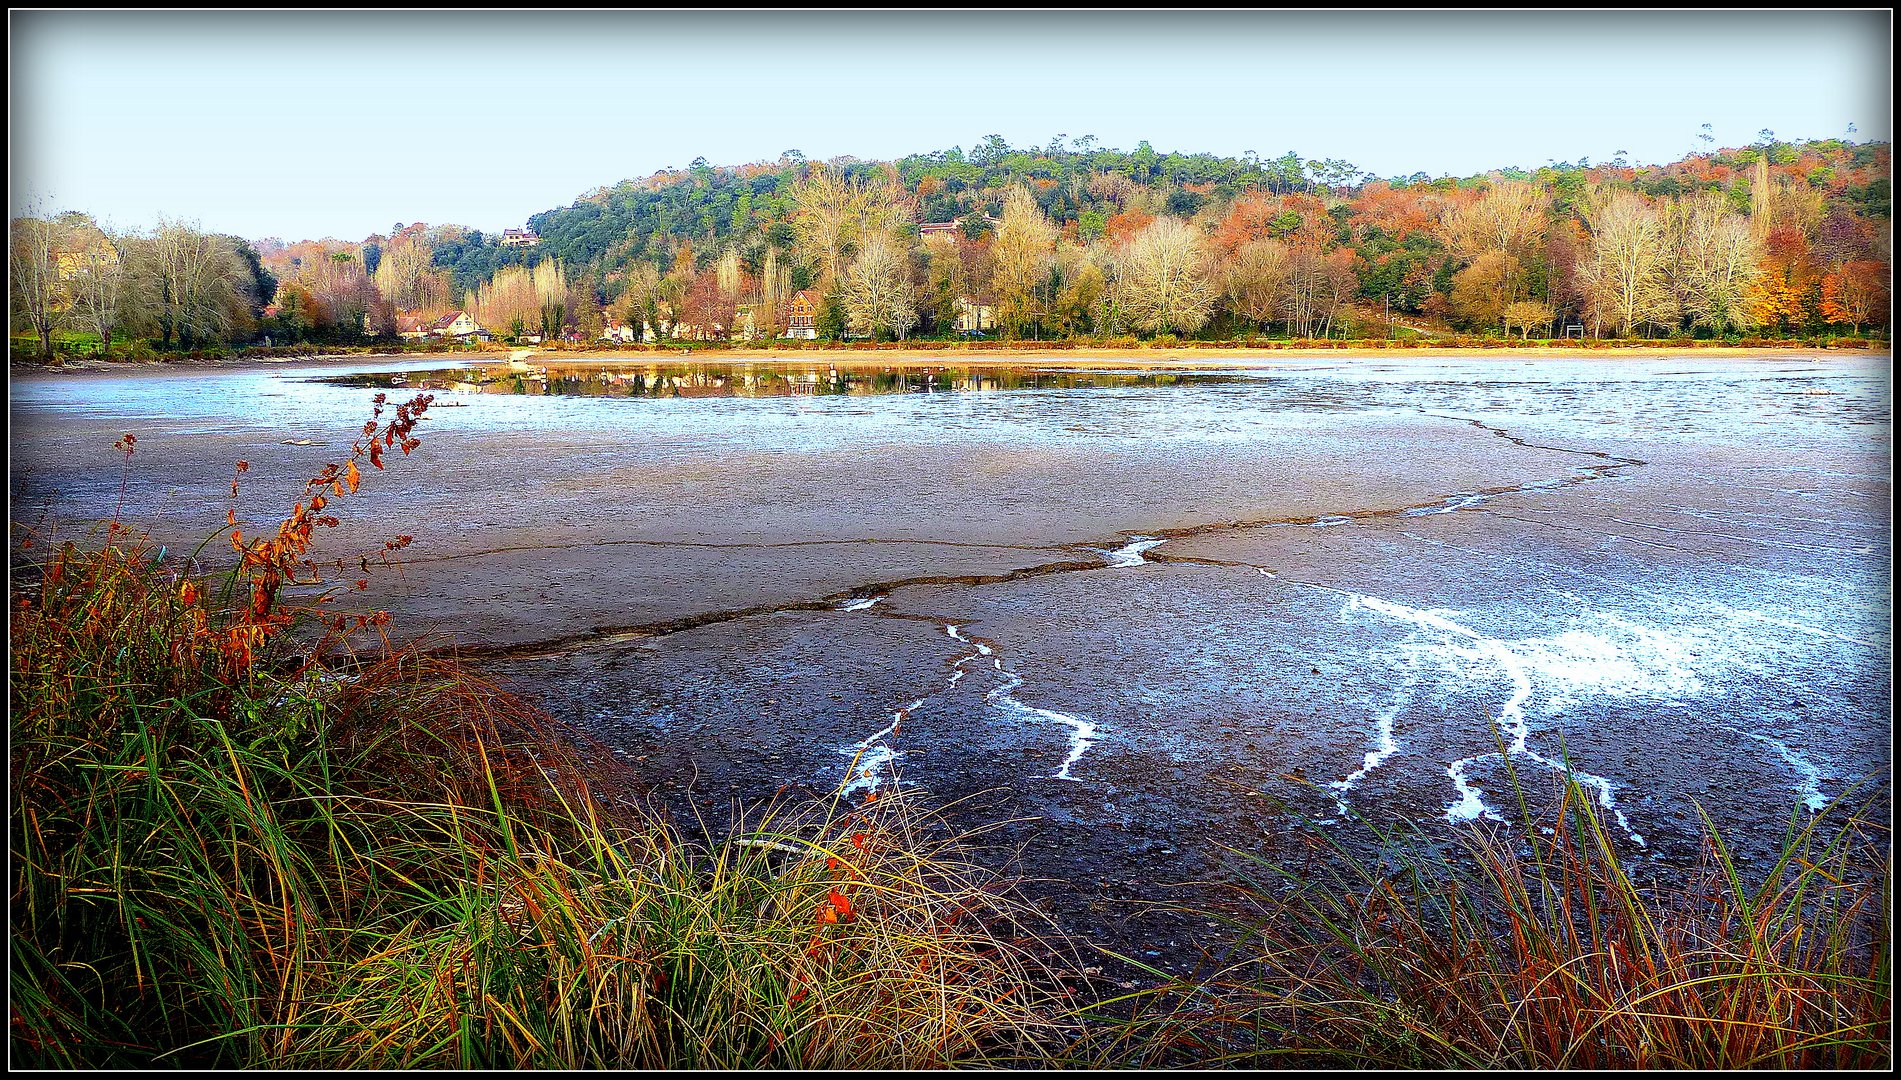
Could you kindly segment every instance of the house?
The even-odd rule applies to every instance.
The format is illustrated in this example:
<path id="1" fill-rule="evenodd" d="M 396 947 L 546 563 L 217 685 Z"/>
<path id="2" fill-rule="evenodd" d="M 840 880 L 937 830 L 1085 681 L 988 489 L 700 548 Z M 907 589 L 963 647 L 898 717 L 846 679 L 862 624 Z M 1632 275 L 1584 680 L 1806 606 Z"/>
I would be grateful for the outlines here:
<path id="1" fill-rule="evenodd" d="M 726 328 L 719 323 L 712 323 L 706 326 L 683 321 L 671 324 L 669 336 L 673 339 L 688 341 L 711 341 L 724 339 Z M 657 341 L 657 337 L 651 326 L 644 326 L 643 339 L 649 342 Z"/>
<path id="2" fill-rule="evenodd" d="M 473 318 L 463 311 L 457 311 L 440 317 L 432 322 L 426 332 L 428 336 L 462 339 L 477 337 L 486 340 L 489 333 L 478 325 Z"/>
<path id="3" fill-rule="evenodd" d="M 920 237 L 927 239 L 933 235 L 945 235 L 956 238 L 960 224 L 958 218 L 947 222 L 928 222 L 919 224 L 919 231 Z"/>
<path id="4" fill-rule="evenodd" d="M 505 229 L 501 241 L 501 246 L 537 246 L 542 239 L 530 229 Z"/>
<path id="5" fill-rule="evenodd" d="M 800 291 L 787 307 L 788 321 L 788 331 L 783 336 L 788 339 L 799 339 L 812 340 L 817 338 L 816 323 L 816 307 L 806 291 Z"/>
<path id="6" fill-rule="evenodd" d="M 421 313 L 411 312 L 409 313 L 398 313 L 395 319 L 397 337 L 406 340 L 420 340 L 429 336 L 434 319 Z"/>
<path id="7" fill-rule="evenodd" d="M 757 325 L 753 304 L 740 304 L 736 306 L 733 329 L 731 337 L 738 340 L 754 340 L 762 336 Z"/>
<path id="8" fill-rule="evenodd" d="M 625 344 L 631 344 L 641 339 L 641 333 L 633 326 L 609 316 L 606 321 L 606 326 L 601 336 L 603 340 Z"/>
<path id="9" fill-rule="evenodd" d="M 969 334 L 986 332 L 996 327 L 994 308 L 988 305 L 979 304 L 967 297 L 960 297 L 956 303 L 957 316 L 954 328 L 958 333 Z"/>

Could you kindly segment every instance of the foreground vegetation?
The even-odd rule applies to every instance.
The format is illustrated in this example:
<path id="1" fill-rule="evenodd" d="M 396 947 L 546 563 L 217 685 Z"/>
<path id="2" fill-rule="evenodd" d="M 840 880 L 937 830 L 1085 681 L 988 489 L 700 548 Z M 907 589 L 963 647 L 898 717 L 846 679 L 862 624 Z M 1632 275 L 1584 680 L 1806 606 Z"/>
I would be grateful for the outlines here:
<path id="1" fill-rule="evenodd" d="M 41 1067 L 242 1066 L 932 1066 L 963 1058 L 1019 1059 L 1051 1048 L 1060 949 L 1037 943 L 1027 912 L 939 821 L 899 796 L 856 806 L 835 799 L 784 803 L 752 814 L 726 838 L 678 829 L 644 806 L 612 759 L 477 673 L 446 659 L 395 649 L 356 665 L 338 646 L 384 619 L 285 608 L 281 595 L 310 573 L 292 551 L 380 452 L 339 463 L 273 539 L 233 540 L 250 554 L 234 575 L 181 572 L 114 525 L 101 550 L 60 547 L 15 595 L 11 641 L 12 1052 L 15 1063 Z M 373 449 L 411 445 L 400 424 L 417 410 L 372 434 Z M 323 632 L 297 641 L 292 613 Z"/>
<path id="2" fill-rule="evenodd" d="M 246 537 L 231 520 L 232 571 L 167 559 L 114 521 L 90 548 L 17 536 L 10 634 L 11 1060 L 26 1067 L 936 1067 L 954 1063 L 1219 1064 L 1578 1067 L 1879 1067 L 1891 1061 L 1890 839 L 1863 817 L 1837 814 L 1794 825 L 1767 873 L 1745 873 L 1711 826 L 1705 865 L 1668 883 L 1644 881 L 1574 787 L 1551 828 L 1464 834 L 1456 847 L 1414 831 L 1372 832 L 1380 857 L 1369 862 L 1342 844 L 1296 875 L 1257 864 L 1221 917 L 1244 933 L 1229 968 L 1191 983 L 1165 978 L 1110 1000 L 1078 1001 L 1071 988 L 1087 945 L 1063 939 L 1000 876 L 997 857 L 911 796 L 787 798 L 746 815 L 723 836 L 680 827 L 641 801 L 637 777 L 488 678 L 454 660 L 388 646 L 385 614 L 339 612 L 310 555 L 317 534 L 386 455 L 413 449 L 427 395 L 391 407 L 381 398 L 348 459 L 322 467 L 277 533 Z"/>
<path id="3" fill-rule="evenodd" d="M 1245 935 L 1242 959 L 1208 978 L 1169 982 L 1139 996 L 1143 1008 L 1109 1045 L 1161 1063 L 1543 1069 L 1719 1068 L 1838 1069 L 1889 1067 L 1892 1060 L 1892 888 L 1890 834 L 1872 814 L 1809 815 L 1799 807 L 1767 872 L 1744 866 L 1706 817 L 1701 864 L 1664 872 L 1633 868 L 1619 856 L 1620 839 L 1598 814 L 1591 794 L 1567 781 L 1550 823 L 1543 829 L 1528 810 L 1512 829 L 1466 832 L 1450 845 L 1414 826 L 1368 827 L 1378 854 L 1368 859 L 1323 832 L 1325 859 L 1297 875 L 1238 851 L 1237 903 L 1228 920 Z"/>

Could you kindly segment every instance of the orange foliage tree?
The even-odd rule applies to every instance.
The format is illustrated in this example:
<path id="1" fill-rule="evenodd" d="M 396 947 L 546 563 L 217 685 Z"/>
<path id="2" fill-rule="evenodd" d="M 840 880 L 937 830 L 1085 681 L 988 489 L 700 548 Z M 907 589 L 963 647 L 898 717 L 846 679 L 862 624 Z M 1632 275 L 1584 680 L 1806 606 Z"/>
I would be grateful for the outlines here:
<path id="1" fill-rule="evenodd" d="M 1825 321 L 1837 325 L 1849 325 L 1856 334 L 1864 324 L 1879 323 L 1888 310 L 1888 267 L 1880 261 L 1856 261 L 1846 263 L 1824 276 L 1822 281 L 1820 310 Z"/>
<path id="2" fill-rule="evenodd" d="M 1758 325 L 1786 330 L 1808 321 L 1811 299 L 1819 283 L 1807 237 L 1798 227 L 1778 226 L 1770 231 L 1765 241 L 1761 269 L 1752 306 L 1752 317 Z"/>

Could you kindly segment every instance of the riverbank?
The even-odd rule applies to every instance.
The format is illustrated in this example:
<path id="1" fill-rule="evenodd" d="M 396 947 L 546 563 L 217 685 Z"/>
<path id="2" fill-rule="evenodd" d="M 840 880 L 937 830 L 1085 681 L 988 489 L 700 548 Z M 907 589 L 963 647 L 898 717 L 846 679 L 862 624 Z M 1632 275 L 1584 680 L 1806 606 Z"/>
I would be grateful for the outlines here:
<path id="1" fill-rule="evenodd" d="M 186 371 L 256 367 L 432 362 L 459 365 L 502 363 L 516 355 L 541 363 L 582 364 L 636 361 L 810 365 L 816 363 L 872 364 L 895 367 L 988 367 L 1032 365 L 1044 368 L 1226 368 L 1283 361 L 1442 358 L 1513 361 L 1576 360 L 1732 359 L 1758 357 L 1776 359 L 1891 355 L 1886 342 L 1863 347 L 1819 344 L 1682 346 L 1656 342 L 1596 342 L 1586 347 L 1540 344 L 1480 347 L 1423 343 L 1391 343 L 1389 348 L 1362 342 L 1341 342 L 1337 346 L 1200 343 L 1132 348 L 1022 343 L 940 343 L 946 347 L 880 346 L 812 348 L 731 348 L 684 345 L 616 350 L 504 349 L 473 351 L 325 353 L 266 355 L 240 351 L 223 356 L 135 361 L 74 360 L 50 365 L 15 360 L 12 375 Z"/>

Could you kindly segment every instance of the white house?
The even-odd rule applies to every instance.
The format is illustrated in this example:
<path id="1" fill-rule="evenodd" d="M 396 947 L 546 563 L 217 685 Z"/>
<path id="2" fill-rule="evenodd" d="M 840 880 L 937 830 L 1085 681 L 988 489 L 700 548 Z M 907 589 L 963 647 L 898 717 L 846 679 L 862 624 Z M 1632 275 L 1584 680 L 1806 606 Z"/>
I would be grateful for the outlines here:
<path id="1" fill-rule="evenodd" d="M 438 318 L 429 328 L 427 332 L 431 336 L 463 339 L 468 337 L 485 335 L 486 331 L 476 323 L 474 319 L 462 310 Z"/>

